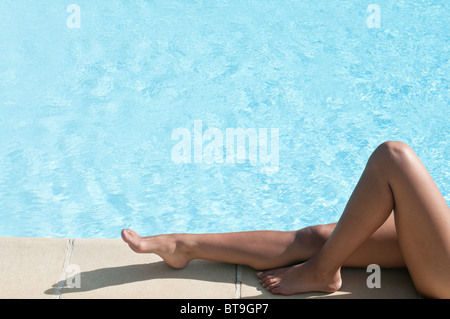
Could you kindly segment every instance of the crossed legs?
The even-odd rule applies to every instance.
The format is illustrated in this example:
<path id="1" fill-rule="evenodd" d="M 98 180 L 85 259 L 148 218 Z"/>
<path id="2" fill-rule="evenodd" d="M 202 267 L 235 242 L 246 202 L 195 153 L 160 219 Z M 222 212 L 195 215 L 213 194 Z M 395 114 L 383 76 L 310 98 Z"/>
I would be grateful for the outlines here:
<path id="1" fill-rule="evenodd" d="M 383 267 L 407 267 L 418 291 L 429 297 L 450 297 L 450 276 L 448 272 L 450 265 L 450 211 L 443 197 L 429 174 L 410 147 L 400 142 L 388 142 L 379 146 L 372 155 L 338 223 L 334 224 L 313 226 L 290 232 L 262 231 L 215 234 L 177 234 L 143 237 L 131 230 L 122 230 L 122 237 L 135 252 L 158 253 L 171 267 L 182 268 L 192 259 L 203 259 L 247 265 L 259 270 L 272 269 L 258 273 L 262 285 L 269 291 L 286 295 L 311 291 L 333 292 L 341 287 L 340 270 L 342 266 L 365 267 L 373 262 Z"/>

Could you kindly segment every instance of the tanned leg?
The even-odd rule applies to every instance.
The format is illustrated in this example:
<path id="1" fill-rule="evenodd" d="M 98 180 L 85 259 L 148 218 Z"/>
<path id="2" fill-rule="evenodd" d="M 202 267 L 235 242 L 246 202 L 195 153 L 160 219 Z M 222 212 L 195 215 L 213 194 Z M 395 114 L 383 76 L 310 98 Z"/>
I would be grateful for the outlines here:
<path id="1" fill-rule="evenodd" d="M 247 265 L 257 269 L 269 269 L 293 264 L 309 258 L 318 251 L 323 242 L 315 239 L 309 227 L 298 231 L 259 231 L 205 234 L 173 234 L 143 237 L 131 230 L 122 230 L 122 237 L 136 253 L 155 253 L 159 255 L 171 266 L 175 268 L 184 268 L 192 259 L 202 259 L 228 263 Z"/>
<path id="2" fill-rule="evenodd" d="M 401 142 L 388 142 L 381 145 L 372 155 L 339 221 L 329 238 L 316 255 L 302 264 L 259 273 L 260 280 L 264 287 L 273 293 L 290 294 L 312 291 L 332 292 L 338 290 L 341 285 L 340 269 L 358 250 L 388 219 L 392 211 L 394 211 L 396 234 L 404 261 L 419 292 L 429 297 L 450 298 L 450 276 L 448 271 L 450 267 L 450 211 L 442 195 L 426 169 L 411 148 Z"/>

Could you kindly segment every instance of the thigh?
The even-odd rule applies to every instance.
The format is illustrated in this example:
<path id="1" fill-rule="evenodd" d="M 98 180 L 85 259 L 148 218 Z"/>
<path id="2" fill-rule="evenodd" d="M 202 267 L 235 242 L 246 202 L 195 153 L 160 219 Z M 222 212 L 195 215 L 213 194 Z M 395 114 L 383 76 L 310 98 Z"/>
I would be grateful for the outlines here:
<path id="1" fill-rule="evenodd" d="M 406 265 L 410 273 L 414 283 L 419 292 L 431 297 L 445 296 L 450 298 L 450 211 L 445 200 L 428 172 L 414 153 L 411 151 L 406 154 L 401 166 L 392 172 L 390 184 L 395 200 L 394 214 L 398 239 Z"/>
<path id="2" fill-rule="evenodd" d="M 399 171 L 399 178 L 392 182 L 392 187 L 395 200 L 395 206 L 394 213 L 398 239 L 406 265 L 415 285 L 419 292 L 432 297 L 437 296 L 444 292 L 446 296 L 450 298 L 450 211 L 443 197 L 431 177 L 425 169 L 418 170 L 413 167 L 408 167 L 411 171 L 408 176 Z"/>

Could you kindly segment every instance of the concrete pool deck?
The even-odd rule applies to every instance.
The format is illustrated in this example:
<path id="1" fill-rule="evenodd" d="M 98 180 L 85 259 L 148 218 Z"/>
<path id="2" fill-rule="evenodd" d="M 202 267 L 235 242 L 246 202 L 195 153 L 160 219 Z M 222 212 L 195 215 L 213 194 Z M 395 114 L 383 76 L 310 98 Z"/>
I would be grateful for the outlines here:
<path id="1" fill-rule="evenodd" d="M 245 266 L 218 263 L 199 260 L 195 260 L 182 270 L 175 270 L 166 265 L 156 254 L 136 254 L 120 239 L 84 239 L 20 238 L 2 237 L 0 241 L 0 276 L 1 280 L 0 299 L 102 299 L 106 298 L 121 299 L 135 298 L 158 299 L 285 299 L 325 298 L 366 299 L 414 299 L 421 298 L 414 288 L 408 273 L 405 269 L 381 269 L 381 288 L 368 288 L 366 282 L 369 275 L 365 269 L 354 269 L 346 268 L 342 270 L 343 285 L 340 291 L 331 294 L 319 293 L 300 294 L 286 297 L 269 293 L 259 284 L 255 270 Z"/>

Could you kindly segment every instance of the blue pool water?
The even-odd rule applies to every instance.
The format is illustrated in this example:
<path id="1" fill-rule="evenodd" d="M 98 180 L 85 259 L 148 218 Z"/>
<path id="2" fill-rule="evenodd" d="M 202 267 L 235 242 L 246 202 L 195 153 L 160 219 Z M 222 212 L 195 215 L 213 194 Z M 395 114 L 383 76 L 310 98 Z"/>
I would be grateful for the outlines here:
<path id="1" fill-rule="evenodd" d="M 0 236 L 22 236 L 92 238 L 116 238 L 125 226 L 147 235 L 174 232 L 218 232 L 264 229 L 290 230 L 313 224 L 337 221 L 372 151 L 384 140 L 400 140 L 410 144 L 430 171 L 446 200 L 450 202 L 449 143 L 449 1 L 376 1 L 379 11 L 366 10 L 372 2 L 356 1 L 244 0 L 154 0 L 51 1 L 1 0 L 0 9 Z M 230 128 L 248 130 L 262 136 L 260 129 L 267 129 L 268 154 L 275 155 L 269 162 L 262 160 L 260 142 L 255 162 L 250 160 L 227 162 L 226 130 Z M 209 144 L 205 132 L 209 130 L 223 136 L 223 144 L 216 144 L 216 161 L 207 161 L 205 154 Z M 190 153 L 181 161 L 174 157 L 174 148 L 183 141 L 177 130 L 190 134 Z M 250 137 L 245 150 L 250 154 Z"/>

